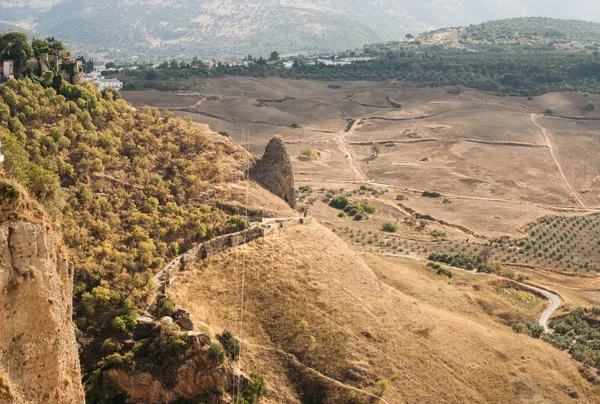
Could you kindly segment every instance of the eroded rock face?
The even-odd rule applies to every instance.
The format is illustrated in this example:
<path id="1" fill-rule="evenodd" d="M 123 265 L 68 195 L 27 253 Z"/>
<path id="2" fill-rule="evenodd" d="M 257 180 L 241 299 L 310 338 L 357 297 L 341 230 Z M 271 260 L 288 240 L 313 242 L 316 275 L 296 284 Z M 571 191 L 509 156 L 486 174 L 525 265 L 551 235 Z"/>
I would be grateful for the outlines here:
<path id="1" fill-rule="evenodd" d="M 82 387 L 78 351 L 72 319 L 72 298 L 73 276 L 66 256 L 59 244 L 56 234 L 45 223 L 34 223 L 24 220 L 0 221 L 0 403 L 84 403 L 84 392 Z"/>
<path id="2" fill-rule="evenodd" d="M 267 145 L 263 157 L 250 169 L 250 176 L 268 190 L 286 201 L 292 208 L 296 208 L 296 202 L 294 181 L 291 160 L 281 136 L 274 136 Z"/>

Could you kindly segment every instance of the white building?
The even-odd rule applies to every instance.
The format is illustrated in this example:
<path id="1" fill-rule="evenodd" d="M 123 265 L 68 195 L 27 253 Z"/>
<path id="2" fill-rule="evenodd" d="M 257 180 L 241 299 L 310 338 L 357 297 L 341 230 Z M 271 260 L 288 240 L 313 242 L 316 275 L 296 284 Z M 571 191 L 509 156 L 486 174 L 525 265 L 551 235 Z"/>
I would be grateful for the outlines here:
<path id="1" fill-rule="evenodd" d="M 91 73 L 84 76 L 84 80 L 92 83 L 98 87 L 99 91 L 101 91 L 107 88 L 111 88 L 120 91 L 123 87 L 123 83 L 119 80 L 115 78 L 105 78 L 98 72 L 95 71 Z"/>
<path id="2" fill-rule="evenodd" d="M 97 83 L 99 90 L 101 91 L 107 88 L 111 88 L 118 91 L 122 89 L 123 88 L 123 84 L 120 80 L 113 78 L 114 79 L 109 79 L 101 78 Z"/>
<path id="3" fill-rule="evenodd" d="M 4 161 L 4 156 L 2 152 L 1 141 L 0 144 L 0 163 L 3 163 Z"/>
<path id="4" fill-rule="evenodd" d="M 14 61 L 10 60 L 6 60 L 2 62 L 1 70 L 2 76 L 5 80 L 6 79 L 14 78 Z"/>
<path id="5" fill-rule="evenodd" d="M 94 72 L 101 73 L 106 70 L 107 70 L 106 67 L 105 62 L 101 61 L 98 61 L 94 60 Z"/>
<path id="6" fill-rule="evenodd" d="M 287 61 L 283 63 L 283 67 L 287 69 L 291 69 L 293 67 L 294 63 L 294 61 Z"/>

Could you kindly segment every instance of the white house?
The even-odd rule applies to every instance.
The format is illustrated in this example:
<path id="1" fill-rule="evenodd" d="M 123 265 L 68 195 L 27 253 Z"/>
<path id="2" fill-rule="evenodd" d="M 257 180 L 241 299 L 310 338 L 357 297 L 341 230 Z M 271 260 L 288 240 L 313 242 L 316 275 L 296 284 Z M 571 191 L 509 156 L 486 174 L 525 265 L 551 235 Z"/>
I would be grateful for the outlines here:
<path id="1" fill-rule="evenodd" d="M 2 152 L 1 141 L 0 144 L 0 163 L 3 163 L 4 161 L 4 156 Z"/>
<path id="2" fill-rule="evenodd" d="M 287 61 L 283 63 L 283 67 L 287 69 L 291 69 L 293 67 L 294 63 L 294 61 Z"/>
<path id="3" fill-rule="evenodd" d="M 2 64 L 0 73 L 2 73 L 2 77 L 5 79 L 14 78 L 14 61 L 10 60 L 5 60 Z"/>
<path id="4" fill-rule="evenodd" d="M 101 73 L 106 70 L 107 70 L 106 67 L 105 62 L 101 61 L 98 61 L 94 60 L 94 71 L 100 73 Z"/>

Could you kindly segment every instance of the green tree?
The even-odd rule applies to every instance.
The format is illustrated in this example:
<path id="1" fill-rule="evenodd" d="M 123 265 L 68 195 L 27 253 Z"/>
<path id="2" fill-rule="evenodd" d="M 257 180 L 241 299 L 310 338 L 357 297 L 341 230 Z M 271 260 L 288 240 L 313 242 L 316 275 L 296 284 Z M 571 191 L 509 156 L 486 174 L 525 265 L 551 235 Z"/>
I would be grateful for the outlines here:
<path id="1" fill-rule="evenodd" d="M 65 47 L 63 43 L 53 37 L 49 37 L 45 39 L 48 44 L 50 49 L 58 51 L 64 51 Z"/>
<path id="2" fill-rule="evenodd" d="M 280 55 L 277 51 L 273 51 L 270 55 L 270 56 L 269 60 L 274 61 L 276 61 L 280 59 Z"/>
<path id="3" fill-rule="evenodd" d="M 175 69 L 179 69 L 179 63 L 174 59 L 172 59 L 170 63 L 170 64 L 169 68 L 175 70 Z"/>
<path id="4" fill-rule="evenodd" d="M 34 54 L 34 55 L 37 59 L 42 53 L 49 53 L 50 51 L 50 47 L 47 41 L 45 40 L 37 39 L 33 39 L 32 43 L 32 47 Z"/>
<path id="5" fill-rule="evenodd" d="M 380 155 L 381 151 L 381 146 L 379 143 L 374 142 L 371 146 L 371 149 L 377 158 Z"/>
<path id="6" fill-rule="evenodd" d="M 15 31 L 10 31 L 0 36 L 0 61 L 9 60 L 13 60 L 17 72 L 24 70 L 28 66 L 28 62 L 34 55 L 33 49 L 29 42 L 27 34 Z"/>
<path id="7" fill-rule="evenodd" d="M 414 37 L 415 36 L 410 33 L 409 33 L 405 35 L 405 38 L 409 39 L 413 39 Z"/>

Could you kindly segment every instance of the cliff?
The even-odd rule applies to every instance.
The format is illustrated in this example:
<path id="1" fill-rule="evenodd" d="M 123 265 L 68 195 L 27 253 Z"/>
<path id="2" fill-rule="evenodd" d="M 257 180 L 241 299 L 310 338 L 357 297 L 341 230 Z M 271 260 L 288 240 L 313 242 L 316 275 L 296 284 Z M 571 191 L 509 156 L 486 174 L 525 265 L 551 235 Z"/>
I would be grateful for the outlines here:
<path id="1" fill-rule="evenodd" d="M 296 206 L 296 202 L 294 181 L 291 160 L 281 136 L 274 136 L 267 145 L 263 157 L 251 168 L 250 173 L 251 178 L 258 182 L 269 191 L 283 199 L 294 209 Z"/>
<path id="2" fill-rule="evenodd" d="M 0 180 L 0 403 L 84 403 L 84 395 L 81 380 L 78 352 L 72 320 L 72 300 L 73 274 L 57 234 L 53 231 L 43 211 L 37 207 L 17 185 Z"/>

